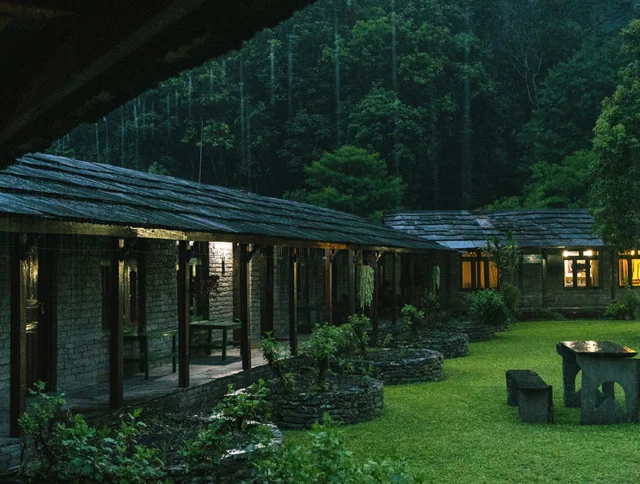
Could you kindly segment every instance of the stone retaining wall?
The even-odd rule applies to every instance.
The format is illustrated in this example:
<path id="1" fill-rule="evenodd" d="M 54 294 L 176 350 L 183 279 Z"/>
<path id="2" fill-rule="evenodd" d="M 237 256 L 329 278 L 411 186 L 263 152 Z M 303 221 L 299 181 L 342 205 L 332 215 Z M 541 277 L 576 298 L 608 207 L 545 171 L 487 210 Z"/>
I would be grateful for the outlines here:
<path id="1" fill-rule="evenodd" d="M 353 363 L 355 373 L 360 374 L 372 367 L 375 378 L 381 380 L 384 384 L 389 385 L 439 381 L 443 376 L 443 354 L 429 349 L 405 348 L 383 348 L 385 349 L 370 352 L 367 359 L 349 360 Z"/>
<path id="2" fill-rule="evenodd" d="M 454 322 L 446 324 L 446 329 L 443 329 L 443 332 L 451 332 L 467 334 L 470 342 L 475 342 L 486 341 L 494 339 L 496 329 L 491 327 L 480 325 L 466 321 L 464 322 Z"/>
<path id="3" fill-rule="evenodd" d="M 362 384 L 355 384 L 345 388 L 317 393 L 310 392 L 297 394 L 276 396 L 272 401 L 274 423 L 283 429 L 298 429 L 311 428 L 316 421 L 322 421 L 324 413 L 328 413 L 334 421 L 346 424 L 352 424 L 369 421 L 381 415 L 383 410 L 383 383 L 374 379 L 362 380 Z"/>
<path id="4" fill-rule="evenodd" d="M 433 350 L 442 353 L 445 359 L 462 357 L 468 355 L 469 349 L 468 345 L 470 340 L 469 335 L 465 333 L 454 333 L 436 332 L 420 338 L 420 346 L 424 348 Z"/>

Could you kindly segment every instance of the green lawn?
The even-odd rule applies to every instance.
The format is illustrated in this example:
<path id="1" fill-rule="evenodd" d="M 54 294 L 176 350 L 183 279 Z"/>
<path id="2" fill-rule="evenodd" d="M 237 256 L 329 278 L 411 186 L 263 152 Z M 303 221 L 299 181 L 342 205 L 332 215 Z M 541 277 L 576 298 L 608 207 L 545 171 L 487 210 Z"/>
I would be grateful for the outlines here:
<path id="1" fill-rule="evenodd" d="M 374 457 L 405 458 L 411 465 L 426 471 L 429 482 L 511 483 L 548 482 L 576 483 L 638 480 L 640 476 L 640 424 L 605 426 L 579 426 L 579 409 L 567 409 L 562 405 L 561 360 L 555 349 L 556 341 L 576 339 L 606 339 L 637 349 L 640 336 L 640 322 L 594 321 L 546 322 L 518 323 L 505 333 L 499 333 L 494 341 L 471 344 L 468 357 L 445 361 L 445 378 L 442 382 L 401 386 L 385 387 L 385 411 L 383 417 L 373 422 L 345 427 L 340 430 L 352 451 L 363 458 Z M 555 425 L 520 424 L 516 408 L 506 406 L 505 373 L 506 369 L 533 369 L 554 388 Z M 286 432 L 288 441 L 304 441 L 304 433 Z"/>

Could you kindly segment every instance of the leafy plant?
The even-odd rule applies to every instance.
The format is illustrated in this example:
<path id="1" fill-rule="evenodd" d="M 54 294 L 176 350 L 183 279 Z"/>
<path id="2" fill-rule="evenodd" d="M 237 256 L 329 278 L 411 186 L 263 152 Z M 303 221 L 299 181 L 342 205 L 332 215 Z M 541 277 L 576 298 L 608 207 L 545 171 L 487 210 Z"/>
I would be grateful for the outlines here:
<path id="1" fill-rule="evenodd" d="M 491 260 L 495 263 L 498 270 L 498 276 L 499 284 L 502 285 L 504 275 L 508 272 L 510 279 L 510 283 L 513 284 L 520 255 L 520 251 L 515 238 L 512 232 L 507 232 L 507 238 L 503 241 L 496 237 L 496 238 L 487 241 L 483 249 Z"/>
<path id="2" fill-rule="evenodd" d="M 325 325 L 317 325 L 308 340 L 303 347 L 304 352 L 313 360 L 318 369 L 318 375 L 316 383 L 319 388 L 326 388 L 326 376 L 330 366 L 331 362 L 335 360 L 338 351 L 344 347 L 346 342 L 345 331 L 339 327 L 323 324 Z"/>
<path id="3" fill-rule="evenodd" d="M 137 483 L 161 480 L 164 475 L 164 464 L 156 455 L 156 451 L 137 444 L 137 439 L 140 430 L 145 425 L 138 420 L 141 413 L 139 409 L 130 414 L 123 420 L 119 429 L 114 432 L 108 427 L 98 430 L 90 427 L 80 414 L 72 415 L 63 409 L 66 402 L 62 395 L 50 396 L 44 393 L 45 383 L 37 382 L 34 389 L 31 393 L 35 396 L 35 400 L 20 419 L 22 434 L 22 471 L 25 475 L 46 480 L 59 480 L 72 482 L 105 481 Z M 28 462 L 23 459 L 28 452 L 32 457 Z"/>
<path id="4" fill-rule="evenodd" d="M 432 329 L 436 326 L 441 314 L 441 305 L 439 296 L 433 291 L 426 290 L 423 294 L 421 301 L 422 305 L 422 309 L 425 315 L 424 320 L 428 329 Z"/>
<path id="5" fill-rule="evenodd" d="M 293 374 L 286 372 L 286 362 L 290 356 L 288 348 L 281 346 L 273 336 L 272 332 L 267 332 L 261 340 L 260 349 L 264 358 L 276 377 L 282 385 L 286 392 L 290 392 L 293 388 L 295 381 Z"/>
<path id="6" fill-rule="evenodd" d="M 521 294 L 519 289 L 516 285 L 510 284 L 503 284 L 500 290 L 500 294 L 509 312 L 510 317 L 513 321 L 517 319 L 520 304 L 520 300 Z"/>
<path id="7" fill-rule="evenodd" d="M 264 459 L 255 464 L 256 472 L 253 482 L 262 484 L 281 483 L 291 484 L 298 483 L 334 483 L 367 484 L 379 483 L 388 484 L 411 484 L 425 481 L 423 477 L 413 471 L 402 461 L 394 462 L 371 459 L 364 461 L 356 459 L 350 451 L 346 450 L 345 443 L 330 426 L 331 419 L 325 414 L 322 426 L 316 423 L 310 432 L 310 444 L 303 446 L 295 446 L 287 445 L 279 449 L 275 449 Z"/>
<path id="8" fill-rule="evenodd" d="M 269 390 L 265 383 L 261 378 L 258 382 L 245 389 L 233 391 L 233 386 L 229 384 L 228 393 L 224 398 L 216 407 L 213 414 L 219 416 L 224 420 L 226 428 L 237 431 L 245 430 L 250 422 L 260 421 L 267 412 L 269 408 L 268 398 Z"/>
<path id="9" fill-rule="evenodd" d="M 612 302 L 607 306 L 605 310 L 604 315 L 615 319 L 625 319 L 625 317 L 631 314 L 631 313 L 627 305 L 621 302 Z"/>
<path id="10" fill-rule="evenodd" d="M 425 312 L 418 309 L 414 306 L 406 304 L 401 310 L 401 315 L 403 319 L 404 328 L 409 331 L 413 337 L 418 335 L 420 327 L 423 323 L 425 318 Z"/>
<path id="11" fill-rule="evenodd" d="M 367 353 L 369 341 L 369 336 L 366 330 L 371 326 L 371 322 L 370 318 L 363 314 L 359 315 L 355 314 L 348 317 L 347 323 L 352 331 L 354 343 L 361 357 L 365 357 Z"/>
<path id="12" fill-rule="evenodd" d="M 500 294 L 492 290 L 488 289 L 469 294 L 465 297 L 469 316 L 472 321 L 480 324 L 496 328 L 502 328 L 507 324 L 509 316 L 509 311 Z"/>
<path id="13" fill-rule="evenodd" d="M 624 299 L 624 303 L 628 310 L 630 315 L 635 319 L 640 318 L 640 294 L 630 289 L 627 289 Z"/>

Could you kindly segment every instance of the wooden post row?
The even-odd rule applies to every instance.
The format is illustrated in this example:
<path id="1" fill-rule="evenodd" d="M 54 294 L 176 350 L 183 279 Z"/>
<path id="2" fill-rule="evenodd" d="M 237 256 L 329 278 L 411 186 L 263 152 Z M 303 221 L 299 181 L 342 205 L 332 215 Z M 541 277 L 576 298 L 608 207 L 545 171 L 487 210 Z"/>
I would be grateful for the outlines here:
<path id="1" fill-rule="evenodd" d="M 247 244 L 240 244 L 239 292 L 239 312 L 241 324 L 241 354 L 243 371 L 251 369 L 251 337 L 250 324 L 249 301 L 249 281 L 248 266 L 250 257 Z"/>
<path id="2" fill-rule="evenodd" d="M 123 302 L 120 296 L 120 289 L 124 274 L 124 265 L 123 256 L 124 240 L 120 239 L 112 239 L 110 249 L 110 263 L 109 267 L 110 275 L 109 299 L 112 310 L 110 314 L 112 319 L 109 322 L 110 351 L 109 355 L 110 367 L 110 408 L 114 409 L 118 409 L 122 407 L 124 402 L 123 381 L 123 323 L 122 319 L 124 310 L 123 306 Z"/>
<path id="3" fill-rule="evenodd" d="M 332 296 L 333 292 L 332 287 L 332 278 L 333 280 L 332 271 L 332 251 L 329 249 L 324 249 L 323 265 L 324 271 L 323 281 L 324 287 L 324 318 L 327 323 L 333 324 L 333 305 Z"/>

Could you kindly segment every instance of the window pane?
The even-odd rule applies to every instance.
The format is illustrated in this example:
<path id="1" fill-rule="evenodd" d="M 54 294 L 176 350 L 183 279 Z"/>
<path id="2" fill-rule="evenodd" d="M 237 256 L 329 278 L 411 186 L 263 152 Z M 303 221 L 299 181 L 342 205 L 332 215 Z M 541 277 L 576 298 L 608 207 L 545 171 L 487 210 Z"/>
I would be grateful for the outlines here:
<path id="1" fill-rule="evenodd" d="M 629 286 L 629 261 L 625 259 L 621 259 L 618 261 L 619 265 L 618 271 L 619 279 L 619 286 Z"/>
<path id="2" fill-rule="evenodd" d="M 564 257 L 576 257 L 580 255 L 580 252 L 578 251 L 564 251 L 563 254 Z"/>
<path id="3" fill-rule="evenodd" d="M 462 260 L 462 288 L 466 289 L 470 289 L 472 288 L 471 265 L 471 261 L 466 261 Z"/>
<path id="4" fill-rule="evenodd" d="M 489 261 L 489 287 L 492 288 L 497 288 L 498 286 L 499 279 L 498 274 L 498 268 L 496 264 L 492 261 Z"/>
<path id="5" fill-rule="evenodd" d="M 565 260 L 564 263 L 564 287 L 573 287 L 573 261 L 569 260 Z"/>
<path id="6" fill-rule="evenodd" d="M 576 260 L 576 269 L 577 287 L 587 287 L 587 261 L 583 259 L 584 260 Z"/>
<path id="7" fill-rule="evenodd" d="M 476 277 L 477 281 L 476 284 L 476 288 L 483 289 L 485 288 L 485 266 L 484 261 L 480 261 L 476 262 Z"/>
<path id="8" fill-rule="evenodd" d="M 473 258 L 477 257 L 477 254 L 474 252 L 466 252 L 462 254 L 462 257 L 467 258 Z"/>
<path id="9" fill-rule="evenodd" d="M 590 283 L 591 287 L 599 287 L 599 260 L 597 259 L 592 259 L 588 262 L 590 262 Z"/>
<path id="10" fill-rule="evenodd" d="M 640 259 L 632 259 L 631 261 L 632 269 L 632 273 L 630 274 L 633 287 L 634 286 L 640 286 Z"/>

